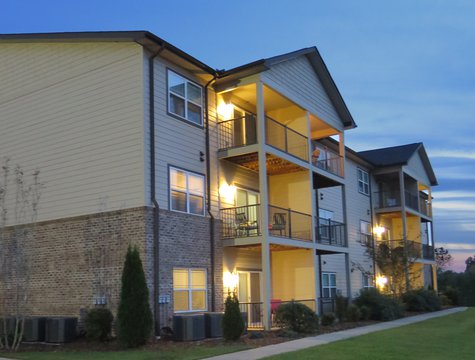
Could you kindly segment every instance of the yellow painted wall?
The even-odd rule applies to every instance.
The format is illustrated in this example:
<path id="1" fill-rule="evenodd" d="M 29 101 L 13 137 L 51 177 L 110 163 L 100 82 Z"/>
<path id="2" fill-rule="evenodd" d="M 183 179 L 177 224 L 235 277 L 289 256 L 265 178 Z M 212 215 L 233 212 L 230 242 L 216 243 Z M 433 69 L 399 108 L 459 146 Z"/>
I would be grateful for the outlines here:
<path id="1" fill-rule="evenodd" d="M 313 299 L 315 296 L 315 282 L 312 255 L 311 250 L 303 250 L 272 251 L 271 273 L 272 283 L 272 298 L 283 300 L 294 300 Z"/>
<path id="2" fill-rule="evenodd" d="M 308 137 L 309 135 L 308 121 L 306 115 L 306 113 L 299 108 L 294 106 L 289 106 L 289 107 L 268 111 L 266 112 L 268 116 L 286 125 L 290 128 Z"/>
<path id="3" fill-rule="evenodd" d="M 309 174 L 306 170 L 301 172 L 288 174 L 269 176 L 269 204 L 302 212 L 308 214 L 312 214 L 312 194 Z"/>

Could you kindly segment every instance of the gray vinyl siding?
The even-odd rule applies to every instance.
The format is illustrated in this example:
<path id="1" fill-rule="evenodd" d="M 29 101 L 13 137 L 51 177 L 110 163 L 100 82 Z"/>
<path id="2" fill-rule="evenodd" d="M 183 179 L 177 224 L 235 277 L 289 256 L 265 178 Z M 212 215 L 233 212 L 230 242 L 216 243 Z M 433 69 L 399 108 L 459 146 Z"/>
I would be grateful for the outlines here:
<path id="1" fill-rule="evenodd" d="M 406 166 L 404 166 L 403 170 L 408 174 L 415 178 L 417 180 L 421 182 L 425 185 L 430 185 L 430 180 L 427 175 L 425 168 L 420 157 L 418 153 L 415 153 L 411 158 Z"/>
<path id="2" fill-rule="evenodd" d="M 143 133 L 143 80 L 142 47 L 134 43 L 38 43 L 0 44 L 0 51 L 0 157 L 11 157 L 11 165 L 20 164 L 28 175 L 36 168 L 40 170 L 41 180 L 45 185 L 39 208 L 39 221 L 82 215 L 100 211 L 142 206 L 144 202 Z M 14 200 L 9 198 L 9 208 L 13 207 Z"/>
<path id="3" fill-rule="evenodd" d="M 201 85 L 199 81 L 190 74 L 172 64 L 167 62 L 161 58 L 154 59 L 155 123 L 155 148 L 156 154 L 155 165 L 156 195 L 158 203 L 161 208 L 169 209 L 169 166 L 181 168 L 186 170 L 205 175 L 206 171 L 206 161 L 200 161 L 200 152 L 206 153 L 205 134 L 204 128 L 195 126 L 185 120 L 181 120 L 169 115 L 167 111 L 167 68 L 174 70 L 177 73 L 192 80 Z M 149 138 L 149 128 L 145 125 L 145 139 Z M 150 154 L 146 153 L 145 164 L 150 163 Z M 146 96 L 145 107 L 148 108 L 148 96 Z M 148 88 L 148 76 L 145 76 L 145 82 L 147 83 L 146 88 Z M 148 175 L 150 171 L 149 164 L 147 170 Z M 148 123 L 147 118 L 144 122 Z"/>
<path id="4" fill-rule="evenodd" d="M 271 87 L 274 83 L 285 90 L 291 100 L 295 102 L 332 126 L 340 130 L 343 128 L 343 124 L 312 66 L 305 56 L 300 57 L 282 62 L 274 65 L 269 70 L 262 73 L 262 78 L 265 83 L 268 82 Z"/>

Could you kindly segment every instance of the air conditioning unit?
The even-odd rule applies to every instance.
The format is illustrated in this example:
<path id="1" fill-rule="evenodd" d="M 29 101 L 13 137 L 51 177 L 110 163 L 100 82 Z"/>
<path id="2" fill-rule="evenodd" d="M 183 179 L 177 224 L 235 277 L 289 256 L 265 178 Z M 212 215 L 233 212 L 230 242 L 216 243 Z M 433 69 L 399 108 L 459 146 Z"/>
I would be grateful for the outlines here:
<path id="1" fill-rule="evenodd" d="M 203 314 L 186 314 L 182 315 L 175 315 L 173 318 L 173 329 L 175 336 L 175 340 L 180 341 L 192 341 L 201 340 L 205 338 L 205 320 Z"/>
<path id="2" fill-rule="evenodd" d="M 211 312 L 203 314 L 205 318 L 205 322 L 206 336 L 207 338 L 222 337 L 222 321 L 224 314 L 225 313 L 219 312 Z"/>
<path id="3" fill-rule="evenodd" d="M 63 343 L 72 341 L 76 338 L 77 318 L 73 317 L 50 317 L 46 319 L 45 336 L 45 341 L 51 343 Z"/>
<path id="4" fill-rule="evenodd" d="M 16 322 L 15 321 L 15 317 L 11 316 L 8 316 L 4 317 L 0 317 L 0 336 L 4 336 L 5 334 L 5 327 L 7 334 L 13 334 L 15 330 L 15 326 Z M 6 325 L 6 327 L 4 324 L 5 321 Z"/>
<path id="5" fill-rule="evenodd" d="M 24 324 L 24 340 L 28 342 L 33 342 L 44 341 L 45 337 L 46 317 L 26 317 Z"/>

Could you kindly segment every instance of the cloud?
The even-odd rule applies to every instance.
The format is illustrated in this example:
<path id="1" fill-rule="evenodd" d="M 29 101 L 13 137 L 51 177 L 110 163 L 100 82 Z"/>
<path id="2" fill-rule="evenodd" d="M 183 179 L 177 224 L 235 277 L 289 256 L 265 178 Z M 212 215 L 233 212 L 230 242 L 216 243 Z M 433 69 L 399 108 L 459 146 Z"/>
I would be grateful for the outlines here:
<path id="1" fill-rule="evenodd" d="M 450 149 L 448 150 L 441 149 L 437 150 L 430 150 L 429 152 L 431 157 L 449 158 L 453 158 L 466 159 L 475 160 L 475 151 L 454 150 Z"/>
<path id="2" fill-rule="evenodd" d="M 432 206 L 436 209 L 450 209 L 462 211 L 474 211 L 475 213 L 475 202 L 467 201 L 458 201 L 455 200 L 451 201 L 446 201 L 434 202 Z"/>
<path id="3" fill-rule="evenodd" d="M 470 171 L 469 167 L 459 166 L 449 166 L 447 167 L 439 167 L 437 170 L 437 177 L 440 179 L 463 180 L 475 180 L 475 173 Z"/>
<path id="4" fill-rule="evenodd" d="M 458 198 L 475 198 L 475 191 L 471 191 L 451 190 L 447 190 L 445 191 L 436 191 L 432 193 L 433 197 L 437 200 L 451 199 Z"/>

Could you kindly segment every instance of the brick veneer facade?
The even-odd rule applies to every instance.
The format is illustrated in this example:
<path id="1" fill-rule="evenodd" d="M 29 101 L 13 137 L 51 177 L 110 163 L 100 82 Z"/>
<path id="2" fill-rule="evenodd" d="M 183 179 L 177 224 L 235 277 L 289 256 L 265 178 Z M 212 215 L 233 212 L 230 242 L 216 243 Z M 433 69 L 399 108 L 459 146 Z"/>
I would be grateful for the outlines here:
<path id="1" fill-rule="evenodd" d="M 26 247 L 25 256 L 28 260 L 31 271 L 29 298 L 25 312 L 28 315 L 61 316 L 82 316 L 84 310 L 95 306 L 93 302 L 95 298 L 105 297 L 109 308 L 116 314 L 119 298 L 121 273 L 128 245 L 133 243 L 139 247 L 150 293 L 150 303 L 153 311 L 153 272 L 154 266 L 153 209 L 144 207 L 130 209 L 37 223 L 33 235 Z M 160 295 L 169 295 L 171 303 L 160 305 L 160 326 L 171 325 L 170 320 L 173 314 L 173 267 L 193 267 L 206 268 L 208 276 L 208 310 L 211 310 L 211 247 L 209 230 L 211 221 L 208 217 L 201 217 L 164 210 L 160 210 L 160 238 L 159 283 Z M 215 294 L 216 310 L 222 310 L 222 249 L 219 241 L 215 241 Z M 14 281 L 2 277 L 0 283 L 0 296 L 5 302 L 0 303 L 5 306 L 4 313 L 14 313 L 15 300 Z M 13 228 L 5 228 L 5 240 L 10 238 Z M 215 239 L 219 239 L 219 222 L 215 223 Z"/>

